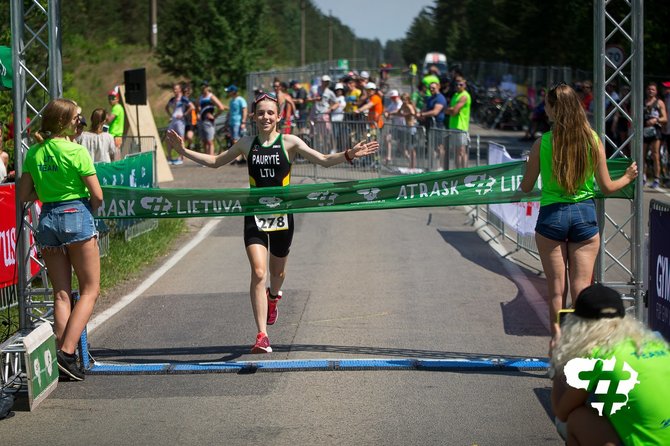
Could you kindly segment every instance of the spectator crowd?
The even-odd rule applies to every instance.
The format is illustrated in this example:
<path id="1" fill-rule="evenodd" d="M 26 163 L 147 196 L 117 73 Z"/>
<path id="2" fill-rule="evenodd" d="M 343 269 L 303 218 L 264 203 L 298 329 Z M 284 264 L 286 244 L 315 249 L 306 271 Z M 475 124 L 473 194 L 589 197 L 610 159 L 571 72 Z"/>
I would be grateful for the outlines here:
<path id="1" fill-rule="evenodd" d="M 436 66 L 430 66 L 424 77 L 410 76 L 417 83 L 403 86 L 408 91 L 390 86 L 388 69 L 380 70 L 378 80 L 371 76 L 370 72 L 353 70 L 335 79 L 325 73 L 311 83 L 275 78 L 268 93 L 276 95 L 281 110 L 279 125 L 282 133 L 300 135 L 325 152 L 344 146 L 361 137 L 380 139 L 382 163 L 391 163 L 395 157 L 404 156 L 410 168 L 416 166 L 418 138 L 428 139 L 426 130 L 448 130 L 452 135 L 429 145 L 437 169 L 448 168 L 447 153 L 452 152 L 456 168 L 466 167 L 470 116 L 477 104 L 477 86 L 468 84 L 458 65 L 453 65 L 448 73 L 441 73 Z M 227 149 L 248 132 L 253 113 L 237 85 L 229 85 L 220 100 L 207 81 L 201 81 L 199 97 L 192 97 L 191 82 L 181 82 L 173 84 L 173 94 L 165 106 L 170 128 L 183 137 L 188 147 L 211 154 Z M 651 188 L 667 186 L 670 179 L 670 124 L 668 108 L 670 103 L 670 81 L 658 83 L 651 82 L 646 85 L 643 114 L 643 162 L 641 166 L 644 184 Z M 108 108 L 97 108 L 81 122 L 77 142 L 85 146 L 95 162 L 108 162 L 120 159 L 125 126 L 125 114 L 119 87 L 108 92 Z M 630 89 L 627 85 L 607 84 L 605 97 L 606 135 L 605 144 L 607 155 L 630 155 L 632 128 L 628 116 L 632 116 Z M 544 109 L 545 87 L 528 88 L 530 111 L 523 140 L 534 140 L 551 127 Z M 595 112 L 593 85 L 589 80 L 572 83 L 592 124 Z M 13 178 L 11 160 L 0 144 L 0 176 L 7 182 Z M 516 84 L 504 78 L 497 87 L 502 92 L 515 90 Z M 12 139 L 12 127 L 11 123 L 3 127 L 2 141 Z M 183 162 L 179 155 L 168 154 L 168 162 L 176 166 Z M 263 87 L 253 87 L 254 96 L 265 92 Z M 240 157 L 235 163 L 245 164 L 244 158 Z"/>

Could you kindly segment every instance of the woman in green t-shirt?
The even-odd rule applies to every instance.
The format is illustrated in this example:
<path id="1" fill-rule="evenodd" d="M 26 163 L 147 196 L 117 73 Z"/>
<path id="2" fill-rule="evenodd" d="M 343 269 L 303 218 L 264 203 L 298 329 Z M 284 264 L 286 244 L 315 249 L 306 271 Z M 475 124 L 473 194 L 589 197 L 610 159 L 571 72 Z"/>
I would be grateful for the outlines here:
<path id="1" fill-rule="evenodd" d="M 626 186 L 637 177 L 637 164 L 633 162 L 622 177 L 612 181 L 609 174 L 603 145 L 591 128 L 577 93 L 568 85 L 561 83 L 552 88 L 546 95 L 545 110 L 549 119 L 553 123 L 551 131 L 546 133 L 533 144 L 528 160 L 525 174 L 520 187 L 526 193 L 532 191 L 539 175 L 542 179 L 540 209 L 536 227 L 536 242 L 547 282 L 550 305 L 551 340 L 550 352 L 557 340 L 561 330 L 557 319 L 558 312 L 567 305 L 568 284 L 573 303 L 581 291 L 591 283 L 596 259 L 600 244 L 599 226 L 596 220 L 594 176 L 603 194 L 610 194 Z"/>
<path id="2" fill-rule="evenodd" d="M 567 315 L 551 362 L 550 375 L 553 381 L 551 397 L 552 408 L 556 416 L 559 432 L 566 437 L 567 444 L 594 445 L 612 444 L 658 446 L 670 445 L 670 348 L 666 342 L 632 317 L 626 317 L 623 302 L 618 292 L 599 283 L 583 289 L 575 305 L 574 312 Z"/>
<path id="3" fill-rule="evenodd" d="M 86 148 L 69 140 L 74 135 L 80 119 L 77 105 L 74 101 L 63 99 L 54 99 L 44 108 L 40 130 L 35 135 L 39 142 L 30 148 L 25 159 L 18 189 L 21 200 L 27 202 L 38 199 L 43 203 L 35 236 L 47 268 L 54 295 L 54 330 L 58 344 L 57 358 L 60 371 L 71 378 L 79 381 L 84 379 L 83 371 L 77 366 L 75 351 L 82 332 L 90 317 L 100 289 L 100 264 L 97 240 L 98 235 L 94 222 L 93 213 L 102 203 L 103 195 L 91 157 Z M 73 267 L 78 280 L 80 299 L 72 309 L 72 271 Z"/>

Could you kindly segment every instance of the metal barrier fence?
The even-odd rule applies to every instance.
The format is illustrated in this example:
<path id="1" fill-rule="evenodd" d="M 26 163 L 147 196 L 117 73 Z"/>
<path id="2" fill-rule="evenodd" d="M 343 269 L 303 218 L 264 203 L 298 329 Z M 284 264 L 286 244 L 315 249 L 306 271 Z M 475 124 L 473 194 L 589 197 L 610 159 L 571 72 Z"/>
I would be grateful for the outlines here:
<path id="1" fill-rule="evenodd" d="M 158 146 L 157 142 L 153 136 L 123 136 L 120 149 L 121 155 L 121 160 L 127 156 L 137 154 L 143 152 L 156 151 Z"/>
<path id="2" fill-rule="evenodd" d="M 424 126 L 410 126 L 387 123 L 381 128 L 379 137 L 380 149 L 379 156 L 382 160 L 384 166 L 393 170 L 394 173 L 416 173 L 435 170 L 437 165 L 433 152 L 429 151 L 429 147 L 434 147 L 428 142 L 436 139 L 431 131 L 428 134 Z"/>
<path id="3" fill-rule="evenodd" d="M 0 311 L 6 310 L 7 308 L 16 306 L 18 305 L 18 301 L 16 297 L 16 285 L 11 285 L 11 286 L 0 288 Z"/>
<path id="4" fill-rule="evenodd" d="M 513 252 L 524 250 L 533 257 L 539 260 L 539 252 L 536 245 L 534 235 L 524 235 L 516 232 L 513 228 L 508 225 L 497 215 L 490 211 L 490 205 L 476 206 L 470 215 L 473 222 L 480 220 L 488 226 L 498 232 L 494 235 L 493 239 L 500 239 L 511 241 L 514 245 Z"/>
<path id="5" fill-rule="evenodd" d="M 340 121 L 326 121 L 312 115 L 313 120 L 293 122 L 290 128 L 283 128 L 281 133 L 289 133 L 300 137 L 312 148 L 324 154 L 333 153 L 350 147 L 363 140 L 377 140 L 380 145 L 379 152 L 373 156 L 361 159 L 354 160 L 353 164 L 342 164 L 327 168 L 310 163 L 301 157 L 295 159 L 292 169 L 292 176 L 309 178 L 315 181 L 324 180 L 357 180 L 392 175 L 417 173 L 440 170 L 456 169 L 456 154 L 460 146 L 460 140 L 466 139 L 465 149 L 468 154 L 469 166 L 472 162 L 472 145 L 465 132 L 457 130 L 400 125 L 385 123 L 381 129 L 361 116 L 346 114 L 347 119 Z M 248 129 L 250 135 L 257 135 L 256 129 L 252 122 Z M 479 150 L 475 151 L 475 164 L 480 165 Z"/>
<path id="6" fill-rule="evenodd" d="M 473 221 L 480 220 L 492 229 L 496 230 L 498 235 L 494 235 L 494 239 L 500 238 L 510 241 L 515 245 L 514 252 L 521 250 L 525 251 L 535 258 L 539 260 L 539 253 L 536 244 L 534 234 L 522 234 L 517 232 L 515 228 L 505 223 L 503 219 L 491 211 L 490 205 L 478 206 L 474 207 L 470 215 Z M 480 152 L 480 145 L 486 145 L 488 153 L 488 145 L 505 146 L 494 141 L 485 141 L 483 142 L 477 141 L 477 151 Z M 476 159 L 480 160 L 479 155 Z"/>

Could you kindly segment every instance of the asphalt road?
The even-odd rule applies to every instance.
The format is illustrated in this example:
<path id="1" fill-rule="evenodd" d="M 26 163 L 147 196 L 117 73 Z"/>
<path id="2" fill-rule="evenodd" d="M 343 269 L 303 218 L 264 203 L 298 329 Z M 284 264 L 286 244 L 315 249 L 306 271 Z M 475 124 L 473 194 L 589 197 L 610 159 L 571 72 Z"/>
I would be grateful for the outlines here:
<path id="1" fill-rule="evenodd" d="M 167 362 L 171 363 L 299 359 L 414 359 L 545 358 L 547 349 L 546 305 L 537 301 L 545 286 L 538 262 L 518 254 L 504 259 L 476 233 L 463 207 L 296 215 L 296 230 L 277 324 L 268 330 L 275 354 L 251 356 L 248 351 L 256 335 L 248 295 L 249 268 L 243 246 L 241 217 L 220 219 L 211 234 L 133 302 L 96 329 L 89 337 L 92 355 L 99 360 L 134 363 Z M 554 428 L 549 403 L 549 381 L 544 372 L 516 371 L 503 372 L 475 371 L 386 370 L 382 369 L 163 375 L 89 375 L 83 383 L 64 382 L 33 412 L 17 410 L 13 417 L 0 422 L 0 437 L 6 445 L 68 444 L 131 445 L 195 444 L 360 445 L 563 445 Z M 173 169 L 175 181 L 162 187 L 236 187 L 246 182 L 246 168 L 227 166 L 214 171 L 187 163 Z M 206 221 L 189 219 L 192 234 L 179 242 L 182 246 Z"/>

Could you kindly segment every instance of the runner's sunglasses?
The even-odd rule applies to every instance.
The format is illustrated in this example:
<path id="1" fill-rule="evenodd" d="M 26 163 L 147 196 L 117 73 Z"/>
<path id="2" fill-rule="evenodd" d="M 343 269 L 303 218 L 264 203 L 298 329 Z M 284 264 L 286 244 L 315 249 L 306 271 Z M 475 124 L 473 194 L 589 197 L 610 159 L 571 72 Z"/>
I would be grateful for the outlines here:
<path id="1" fill-rule="evenodd" d="M 255 98 L 254 103 L 257 103 L 265 99 L 269 99 L 275 102 L 277 102 L 277 97 L 274 93 L 264 92 L 265 93 L 261 93 Z"/>

